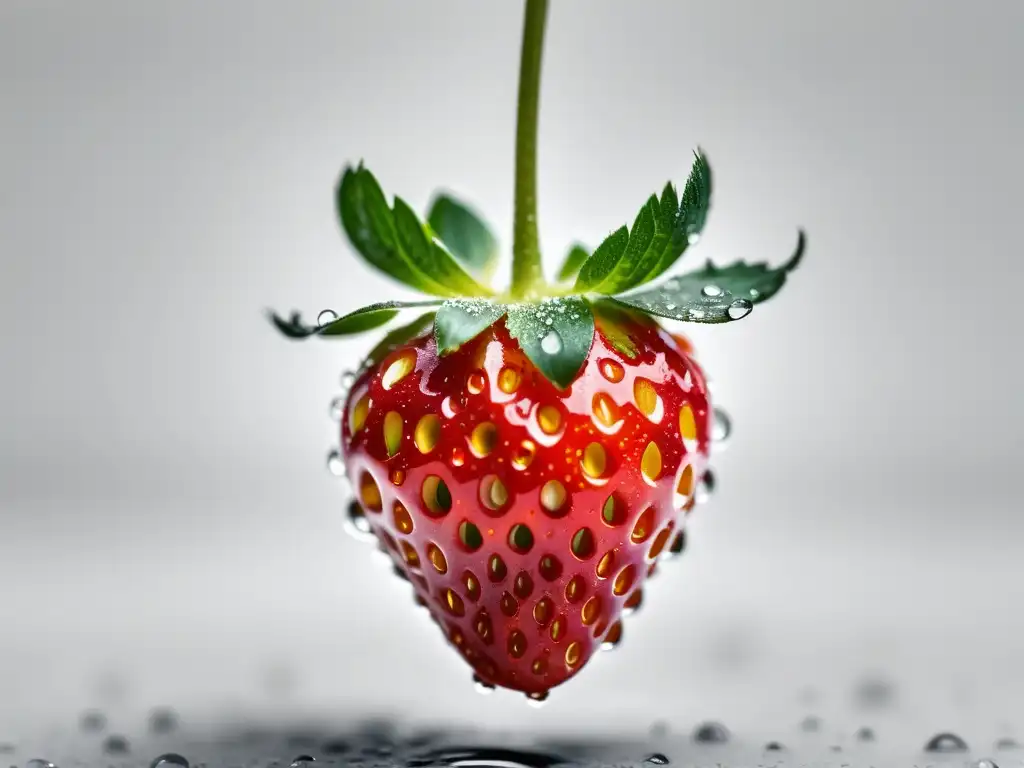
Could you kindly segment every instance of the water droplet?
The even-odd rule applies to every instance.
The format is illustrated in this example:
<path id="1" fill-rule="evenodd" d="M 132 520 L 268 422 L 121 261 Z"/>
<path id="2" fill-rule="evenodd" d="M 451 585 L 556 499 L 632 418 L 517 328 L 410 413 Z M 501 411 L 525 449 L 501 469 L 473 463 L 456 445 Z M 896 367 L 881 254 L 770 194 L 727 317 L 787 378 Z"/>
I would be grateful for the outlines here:
<path id="1" fill-rule="evenodd" d="M 707 285 L 702 288 L 702 295 L 706 297 L 716 297 L 722 295 L 722 289 L 716 285 Z"/>
<path id="2" fill-rule="evenodd" d="M 542 691 L 538 692 L 532 692 L 527 694 L 528 704 L 535 708 L 540 708 L 544 706 L 548 699 L 549 695 L 549 691 Z"/>
<path id="3" fill-rule="evenodd" d="M 700 240 L 701 236 L 699 232 L 692 232 L 688 234 L 687 239 L 689 245 L 696 245 Z"/>
<path id="4" fill-rule="evenodd" d="M 482 695 L 491 695 L 497 687 L 493 684 L 485 681 L 474 673 L 473 679 L 475 690 Z"/>
<path id="5" fill-rule="evenodd" d="M 668 757 L 661 753 L 652 753 L 645 758 L 644 762 L 655 765 L 667 765 L 671 762 Z"/>
<path id="6" fill-rule="evenodd" d="M 698 726 L 693 733 L 693 739 L 696 743 L 707 744 L 720 744 L 727 743 L 730 738 L 729 730 L 723 725 L 717 722 L 709 721 Z"/>
<path id="7" fill-rule="evenodd" d="M 344 395 L 339 395 L 330 401 L 329 410 L 330 419 L 337 422 L 341 420 L 344 410 L 346 398 Z"/>
<path id="8" fill-rule="evenodd" d="M 116 735 L 110 735 L 105 740 L 103 746 L 104 751 L 108 754 L 115 755 L 119 755 L 126 754 L 130 751 L 129 742 L 124 736 Z"/>
<path id="9" fill-rule="evenodd" d="M 343 392 L 347 394 L 351 390 L 356 378 L 356 373 L 349 370 L 344 370 L 340 376 L 340 386 Z"/>
<path id="10" fill-rule="evenodd" d="M 168 707 L 157 707 L 151 711 L 148 721 L 150 732 L 157 734 L 167 734 L 176 730 L 178 726 L 178 715 L 174 710 Z"/>
<path id="11" fill-rule="evenodd" d="M 712 468 L 706 468 L 697 486 L 695 493 L 695 499 L 698 504 L 703 504 L 708 502 L 715 492 L 717 480 Z"/>
<path id="12" fill-rule="evenodd" d="M 703 310 L 698 309 L 694 309 L 689 312 L 690 317 L 696 320 L 700 320 L 704 318 L 705 314 Z"/>
<path id="13" fill-rule="evenodd" d="M 359 541 L 366 542 L 372 542 L 375 538 L 367 516 L 358 501 L 353 500 L 349 502 L 346 513 L 345 526 L 345 530 L 354 538 Z"/>
<path id="14" fill-rule="evenodd" d="M 860 706 L 867 709 L 882 708 L 891 703 L 895 695 L 895 689 L 891 682 L 881 677 L 872 676 L 864 679 L 858 684 L 854 692 L 855 702 Z"/>
<path id="15" fill-rule="evenodd" d="M 107 724 L 107 719 L 105 714 L 96 710 L 92 710 L 82 713 L 80 720 L 80 729 L 87 732 L 98 732 L 104 730 Z"/>
<path id="16" fill-rule="evenodd" d="M 317 324 L 321 327 L 337 320 L 338 316 L 332 309 L 324 309 L 317 315 Z"/>
<path id="17" fill-rule="evenodd" d="M 800 726 L 802 731 L 809 732 L 818 732 L 821 728 L 821 719 L 815 716 L 811 715 L 808 716 L 802 721 Z"/>
<path id="18" fill-rule="evenodd" d="M 25 768 L 56 768 L 56 766 L 51 762 L 47 760 L 36 758 L 27 761 Z"/>
<path id="19" fill-rule="evenodd" d="M 166 753 L 155 758 L 150 764 L 150 768 L 167 768 L 170 766 L 176 766 L 179 768 L 189 768 L 189 763 L 187 759 L 181 755 L 176 753 Z"/>
<path id="20" fill-rule="evenodd" d="M 1003 751 L 1010 750 L 1015 750 L 1020 748 L 1020 744 L 1014 739 L 1010 737 L 1003 737 L 998 740 L 995 745 L 995 749 Z"/>
<path id="21" fill-rule="evenodd" d="M 327 470 L 333 475 L 339 477 L 344 475 L 345 471 L 345 467 L 340 453 L 337 449 L 333 449 L 328 453 L 327 460 Z"/>
<path id="22" fill-rule="evenodd" d="M 863 742 L 870 742 L 874 741 L 876 737 L 874 731 L 869 727 L 862 727 L 855 733 L 855 740 Z"/>
<path id="23" fill-rule="evenodd" d="M 558 354 L 562 349 L 562 341 L 558 333 L 554 330 L 549 330 L 541 341 L 541 348 L 546 354 L 553 355 Z"/>
<path id="24" fill-rule="evenodd" d="M 764 746 L 765 751 L 784 751 L 784 746 L 780 742 L 776 741 L 770 741 Z"/>
<path id="25" fill-rule="evenodd" d="M 715 408 L 713 412 L 713 421 L 711 431 L 711 438 L 713 443 L 725 443 L 729 438 L 732 431 L 732 426 L 730 417 L 723 409 Z"/>
<path id="26" fill-rule="evenodd" d="M 974 762 L 972 768 L 1000 768 L 993 760 L 989 759 L 981 759 Z"/>
<path id="27" fill-rule="evenodd" d="M 314 757 L 303 754 L 295 757 L 291 763 L 291 768 L 309 768 L 310 764 L 317 762 Z"/>
<path id="28" fill-rule="evenodd" d="M 728 316 L 732 320 L 739 320 L 746 316 L 751 312 L 753 305 L 751 301 L 743 298 L 736 298 L 730 305 L 727 311 Z"/>
<path id="29" fill-rule="evenodd" d="M 949 753 L 964 752 L 969 749 L 965 741 L 957 735 L 948 732 L 944 732 L 936 735 L 926 743 L 924 748 L 926 752 L 941 753 Z"/>

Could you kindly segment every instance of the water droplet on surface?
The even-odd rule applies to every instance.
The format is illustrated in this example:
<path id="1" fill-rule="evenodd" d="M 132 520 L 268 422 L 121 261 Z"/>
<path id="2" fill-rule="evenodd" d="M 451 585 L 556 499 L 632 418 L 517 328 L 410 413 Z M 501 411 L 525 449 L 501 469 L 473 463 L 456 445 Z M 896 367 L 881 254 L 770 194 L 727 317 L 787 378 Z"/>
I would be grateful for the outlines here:
<path id="1" fill-rule="evenodd" d="M 546 354 L 553 355 L 558 354 L 562 349 L 562 341 L 558 333 L 554 330 L 549 330 L 544 336 L 541 341 L 541 348 Z"/>
<path id="2" fill-rule="evenodd" d="M 927 742 L 924 748 L 925 752 L 938 753 L 951 753 L 966 752 L 968 747 L 965 741 L 957 735 L 948 732 L 944 732 L 936 735 Z"/>
<path id="3" fill-rule="evenodd" d="M 57 768 L 54 764 L 47 760 L 36 758 L 27 761 L 25 768 Z"/>
<path id="4" fill-rule="evenodd" d="M 189 768 L 189 763 L 187 759 L 181 755 L 176 753 L 166 753 L 155 758 L 150 764 L 150 768 L 167 768 L 170 766 L 176 766 L 179 768 Z"/>
<path id="5" fill-rule="evenodd" d="M 345 467 L 339 450 L 333 448 L 327 455 L 326 465 L 329 472 L 333 475 L 337 477 L 343 476 L 345 472 Z"/>
<path id="6" fill-rule="evenodd" d="M 103 743 L 103 749 L 107 754 L 116 755 L 126 754 L 130 751 L 129 742 L 124 736 L 116 735 L 109 735 Z"/>
<path id="7" fill-rule="evenodd" d="M 701 236 L 699 232 L 690 232 L 687 237 L 687 241 L 689 245 L 696 245 L 700 240 Z"/>
<path id="8" fill-rule="evenodd" d="M 743 318 L 751 312 L 753 305 L 751 301 L 743 298 L 736 298 L 730 305 L 727 311 L 728 316 L 732 320 L 738 320 Z"/>
<path id="9" fill-rule="evenodd" d="M 714 494 L 717 482 L 715 474 L 711 468 L 706 468 L 697 486 L 695 493 L 695 499 L 698 504 L 703 504 L 708 502 Z"/>
<path id="10" fill-rule="evenodd" d="M 723 409 L 719 408 L 715 408 L 713 412 L 713 421 L 711 431 L 711 438 L 714 443 L 725 443 L 731 435 L 732 429 L 731 419 Z M 721 448 L 721 444 L 717 447 Z"/>
<path id="11" fill-rule="evenodd" d="M 869 727 L 862 727 L 856 732 L 855 737 L 856 740 L 862 742 L 872 742 L 876 740 L 875 732 Z"/>
<path id="12" fill-rule="evenodd" d="M 0 754 L 10 754 L 15 752 L 16 748 L 14 744 L 7 742 L 0 742 Z"/>
<path id="13" fill-rule="evenodd" d="M 321 327 L 337 320 L 338 316 L 332 309 L 324 309 L 317 315 L 317 324 Z"/>
<path id="14" fill-rule="evenodd" d="M 1020 748 L 1020 744 L 1015 739 L 1008 737 L 1003 737 L 996 741 L 995 749 L 1003 751 L 1008 750 L 1015 750 Z"/>
<path id="15" fill-rule="evenodd" d="M 973 762 L 972 768 L 1000 768 L 993 760 L 989 759 L 981 759 Z"/>
<path id="16" fill-rule="evenodd" d="M 295 757 L 291 763 L 291 768 L 309 768 L 309 765 L 316 762 L 314 757 L 307 755 L 300 755 Z"/>
<path id="17" fill-rule="evenodd" d="M 668 757 L 661 753 L 652 753 L 645 758 L 644 762 L 655 765 L 667 765 L 671 762 Z"/>
<path id="18" fill-rule="evenodd" d="M 80 720 L 80 729 L 87 732 L 98 732 L 104 730 L 107 724 L 107 719 L 105 714 L 96 710 L 92 710 L 82 713 Z"/>
<path id="19" fill-rule="evenodd" d="M 765 751 L 784 751 L 784 746 L 780 742 L 776 741 L 772 741 L 767 743 L 764 747 Z"/>
<path id="20" fill-rule="evenodd" d="M 820 718 L 812 715 L 804 718 L 804 719 L 801 723 L 800 728 L 805 732 L 816 732 L 820 730 L 822 724 Z"/>
<path id="21" fill-rule="evenodd" d="M 895 689 L 892 683 L 881 677 L 872 676 L 864 679 L 858 684 L 854 692 L 855 703 L 866 709 L 873 709 L 885 707 L 891 703 L 895 695 Z"/>
<path id="22" fill-rule="evenodd" d="M 167 707 L 159 707 L 152 710 L 149 716 L 149 729 L 152 733 L 159 734 L 165 734 L 170 733 L 176 730 L 178 726 L 178 715 L 174 710 Z"/>
<path id="23" fill-rule="evenodd" d="M 716 297 L 722 295 L 722 289 L 716 285 L 710 284 L 712 285 L 707 285 L 702 288 L 702 295 L 706 297 Z"/>
<path id="24" fill-rule="evenodd" d="M 720 744 L 727 743 L 731 737 L 728 730 L 724 725 L 711 721 L 702 724 L 697 727 L 693 734 L 693 739 L 696 743 L 707 744 Z"/>

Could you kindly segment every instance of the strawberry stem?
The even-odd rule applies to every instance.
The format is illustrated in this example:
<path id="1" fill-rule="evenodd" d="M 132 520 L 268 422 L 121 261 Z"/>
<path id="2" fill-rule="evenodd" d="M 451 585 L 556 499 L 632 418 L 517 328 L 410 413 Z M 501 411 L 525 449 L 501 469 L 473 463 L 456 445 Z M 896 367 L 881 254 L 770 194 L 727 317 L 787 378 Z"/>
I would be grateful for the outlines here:
<path id="1" fill-rule="evenodd" d="M 528 297 L 544 284 L 544 280 L 537 233 L 536 198 L 536 152 L 540 77 L 548 0 L 526 0 L 522 45 L 517 115 L 513 258 L 511 294 L 515 298 Z"/>

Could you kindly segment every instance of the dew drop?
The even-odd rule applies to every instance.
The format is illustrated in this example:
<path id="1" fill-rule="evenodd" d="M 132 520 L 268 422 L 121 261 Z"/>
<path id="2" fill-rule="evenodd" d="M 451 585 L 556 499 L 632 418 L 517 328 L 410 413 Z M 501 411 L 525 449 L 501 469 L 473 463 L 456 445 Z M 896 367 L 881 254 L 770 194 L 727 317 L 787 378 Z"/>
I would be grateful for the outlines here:
<path id="1" fill-rule="evenodd" d="M 966 752 L 968 749 L 966 742 L 960 737 L 952 733 L 944 732 L 936 735 L 925 744 L 924 751 L 934 753 L 951 753 Z"/>
<path id="2" fill-rule="evenodd" d="M 697 232 L 690 232 L 687 237 L 687 241 L 689 245 L 696 245 L 700 240 L 701 235 Z"/>
<path id="3" fill-rule="evenodd" d="M 728 316 L 732 320 L 739 320 L 746 316 L 751 312 L 753 305 L 751 301 L 743 298 L 736 298 L 730 305 L 727 311 Z"/>
<path id="4" fill-rule="evenodd" d="M 178 726 L 178 716 L 174 710 L 167 707 L 157 707 L 150 713 L 148 722 L 150 732 L 157 734 L 165 734 L 170 733 L 176 730 Z"/>
<path id="5" fill-rule="evenodd" d="M 344 395 L 340 395 L 331 400 L 329 407 L 329 414 L 332 421 L 340 421 L 342 417 L 346 399 Z"/>
<path id="6" fill-rule="evenodd" d="M 714 494 L 716 487 L 716 476 L 711 468 L 706 468 L 697 486 L 695 494 L 695 499 L 698 504 L 703 504 L 708 502 Z"/>
<path id="7" fill-rule="evenodd" d="M 51 762 L 47 760 L 36 758 L 27 761 L 25 768 L 56 768 L 56 766 Z"/>
<path id="8" fill-rule="evenodd" d="M 722 295 L 722 289 L 716 285 L 710 284 L 702 287 L 702 295 L 706 297 L 716 297 Z"/>
<path id="9" fill-rule="evenodd" d="M 337 449 L 333 449 L 328 453 L 326 462 L 328 471 L 333 475 L 337 477 L 343 476 L 345 472 L 345 467 L 340 453 Z"/>
<path id="10" fill-rule="evenodd" d="M 715 408 L 713 412 L 713 421 L 711 431 L 711 438 L 714 443 L 724 443 L 729 439 L 732 429 L 731 419 L 725 411 L 719 408 Z"/>
<path id="11" fill-rule="evenodd" d="M 562 340 L 558 333 L 554 330 L 549 330 L 544 336 L 541 341 L 541 348 L 547 355 L 557 355 L 562 349 Z"/>
<path id="12" fill-rule="evenodd" d="M 729 731 L 721 723 L 710 721 L 701 724 L 696 728 L 693 734 L 693 741 L 702 744 L 722 744 L 728 742 L 730 738 Z"/>
<path id="13" fill-rule="evenodd" d="M 316 762 L 314 757 L 307 755 L 298 755 L 291 763 L 291 768 L 309 768 L 309 765 Z"/>
<path id="14" fill-rule="evenodd" d="M 188 760 L 179 754 L 175 753 L 166 753 L 155 758 L 150 764 L 150 768 L 166 768 L 170 766 L 175 766 L 178 768 L 189 768 L 189 764 Z"/>
<path id="15" fill-rule="evenodd" d="M 367 517 L 361 505 L 355 500 L 350 501 L 346 512 L 345 527 L 346 532 L 356 540 L 365 542 L 374 540 L 374 536 Z"/>
<path id="16" fill-rule="evenodd" d="M 356 373 L 350 370 L 346 370 L 341 373 L 339 382 L 343 393 L 347 394 L 351 390 L 356 378 Z"/>
<path id="17" fill-rule="evenodd" d="M 661 753 L 655 753 L 648 755 L 643 762 L 655 765 L 667 765 L 671 762 L 668 757 Z"/>
<path id="18" fill-rule="evenodd" d="M 1015 739 L 1008 737 L 1003 737 L 996 742 L 995 747 L 997 750 L 1004 751 L 1015 750 L 1020 748 L 1020 744 Z"/>
<path id="19" fill-rule="evenodd" d="M 800 726 L 804 732 L 816 732 L 820 730 L 821 726 L 821 719 L 815 716 L 811 715 L 806 717 L 805 717 Z"/>
<path id="20" fill-rule="evenodd" d="M 972 768 L 1000 768 L 993 760 L 989 759 L 981 759 L 976 761 L 972 764 Z"/>
<path id="21" fill-rule="evenodd" d="M 540 708 L 545 704 L 549 696 L 549 691 L 539 691 L 537 692 L 533 692 L 527 693 L 528 704 L 535 708 Z"/>
<path id="22" fill-rule="evenodd" d="M 124 736 L 116 735 L 109 735 L 103 743 L 103 749 L 107 754 L 114 755 L 122 755 L 126 754 L 130 751 L 129 742 Z"/>
<path id="23" fill-rule="evenodd" d="M 702 320 L 705 316 L 705 311 L 698 309 L 694 309 L 689 312 L 690 317 L 696 320 Z"/>
<path id="24" fill-rule="evenodd" d="M 856 732 L 855 737 L 856 740 L 862 742 L 873 742 L 876 738 L 874 731 L 869 727 L 862 727 Z"/>
<path id="25" fill-rule="evenodd" d="M 83 713 L 80 719 L 80 727 L 82 731 L 91 732 L 96 732 L 103 731 L 107 725 L 107 718 L 105 714 L 99 711 L 91 710 Z"/>
<path id="26" fill-rule="evenodd" d="M 770 741 L 764 746 L 765 751 L 783 751 L 784 749 L 783 745 L 777 741 Z"/>
<path id="27" fill-rule="evenodd" d="M 330 309 L 324 309 L 317 315 L 317 322 L 318 326 L 322 327 L 338 319 L 337 313 Z"/>

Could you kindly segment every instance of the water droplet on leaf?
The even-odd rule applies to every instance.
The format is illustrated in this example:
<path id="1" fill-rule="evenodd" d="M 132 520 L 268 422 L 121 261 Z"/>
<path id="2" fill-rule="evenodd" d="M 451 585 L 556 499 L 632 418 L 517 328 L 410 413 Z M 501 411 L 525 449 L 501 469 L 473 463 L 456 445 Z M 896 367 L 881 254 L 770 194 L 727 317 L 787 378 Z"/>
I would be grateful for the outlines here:
<path id="1" fill-rule="evenodd" d="M 732 320 L 740 320 L 751 312 L 753 305 L 749 300 L 742 298 L 736 298 L 730 305 L 727 311 L 728 316 Z"/>
<path id="2" fill-rule="evenodd" d="M 317 315 L 317 322 L 318 326 L 322 327 L 338 319 L 337 313 L 330 309 L 324 309 Z"/>
<path id="3" fill-rule="evenodd" d="M 695 245 L 699 242 L 701 237 L 700 233 L 696 232 L 688 233 L 687 240 L 689 245 Z"/>
<path id="4" fill-rule="evenodd" d="M 702 294 L 706 297 L 716 297 L 722 295 L 722 289 L 716 285 L 707 285 L 702 288 Z"/>
<path id="5" fill-rule="evenodd" d="M 541 348 L 546 354 L 555 355 L 559 353 L 562 349 L 562 341 L 559 335 L 556 331 L 552 330 L 546 333 L 541 341 Z"/>

